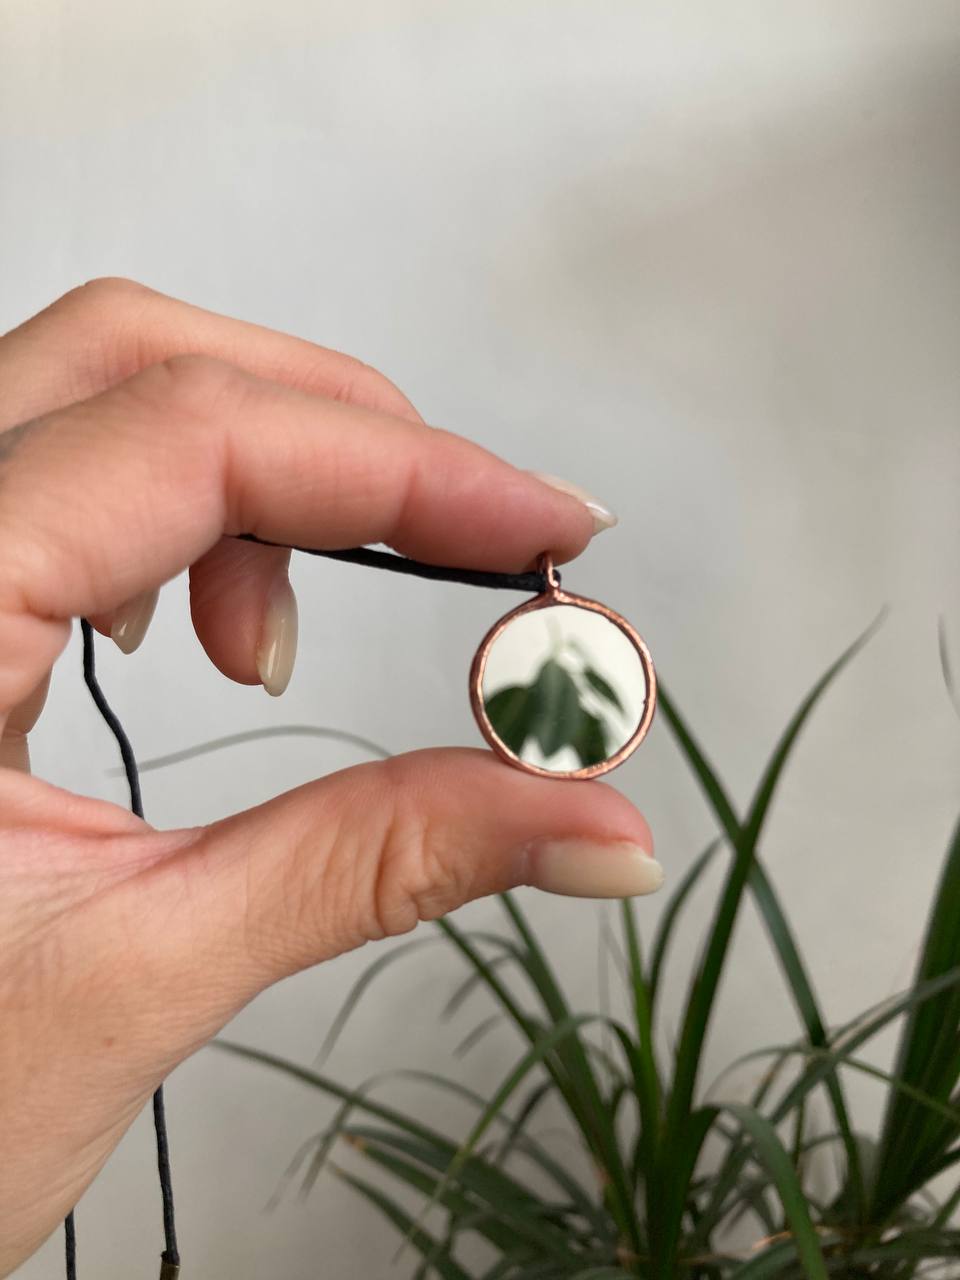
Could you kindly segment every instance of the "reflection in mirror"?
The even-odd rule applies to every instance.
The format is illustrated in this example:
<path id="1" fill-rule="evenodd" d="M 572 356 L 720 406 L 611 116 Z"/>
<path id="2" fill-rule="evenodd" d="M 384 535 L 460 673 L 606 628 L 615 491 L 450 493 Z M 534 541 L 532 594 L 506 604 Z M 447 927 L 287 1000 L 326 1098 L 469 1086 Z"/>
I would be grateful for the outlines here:
<path id="1" fill-rule="evenodd" d="M 604 615 L 572 604 L 536 609 L 511 620 L 490 646 L 483 675 L 482 694 L 486 714 L 497 737 L 521 760 L 552 772 L 568 772 L 599 764 L 611 758 L 630 740 L 642 720 L 648 689 L 640 654 L 625 633 Z"/>

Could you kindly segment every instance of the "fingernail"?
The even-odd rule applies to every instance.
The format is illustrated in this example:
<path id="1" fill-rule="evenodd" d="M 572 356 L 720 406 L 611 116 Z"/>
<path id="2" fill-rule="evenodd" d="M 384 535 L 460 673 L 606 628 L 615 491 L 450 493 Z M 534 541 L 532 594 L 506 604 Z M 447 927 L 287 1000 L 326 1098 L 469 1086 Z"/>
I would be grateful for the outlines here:
<path id="1" fill-rule="evenodd" d="M 593 519 L 595 534 L 618 524 L 618 517 L 595 497 L 578 485 L 549 474 L 532 471 L 531 474 L 544 483 L 561 492 L 577 498 L 587 507 Z"/>
<path id="2" fill-rule="evenodd" d="M 292 674 L 296 655 L 298 634 L 298 612 L 296 598 L 285 571 L 276 580 L 269 591 L 256 654 L 256 666 L 264 689 L 272 696 L 279 696 L 286 689 Z"/>
<path id="3" fill-rule="evenodd" d="M 110 636 L 124 654 L 131 654 L 140 646 L 154 613 L 158 598 L 159 590 L 153 589 L 140 594 L 117 608 L 113 615 Z"/>
<path id="4" fill-rule="evenodd" d="M 653 856 L 639 845 L 627 841 L 597 842 L 580 839 L 563 839 L 536 842 L 528 848 L 528 883 L 550 893 L 587 898 L 623 898 L 653 893 L 661 887 L 664 879 L 663 869 Z"/>

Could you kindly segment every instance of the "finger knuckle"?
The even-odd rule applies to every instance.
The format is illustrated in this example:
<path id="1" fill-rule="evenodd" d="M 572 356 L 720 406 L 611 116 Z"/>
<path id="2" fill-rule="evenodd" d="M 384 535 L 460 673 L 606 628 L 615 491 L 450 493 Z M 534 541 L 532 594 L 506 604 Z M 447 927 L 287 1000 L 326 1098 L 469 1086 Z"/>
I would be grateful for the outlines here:
<path id="1" fill-rule="evenodd" d="M 226 362 L 201 353 L 174 354 L 146 368 L 133 378 L 137 391 L 156 401 L 162 401 L 164 406 L 187 418 L 209 419 L 215 417 L 229 403 L 235 403 L 244 392 L 247 380 L 240 370 Z"/>
<path id="2" fill-rule="evenodd" d="M 120 276 L 104 276 L 92 279 L 66 292 L 26 323 L 45 335 L 51 346 L 63 351 L 63 376 L 69 399 L 81 400 L 128 377 L 146 362 L 143 317 L 164 296 L 140 282 Z"/>
<path id="3" fill-rule="evenodd" d="M 380 371 L 353 356 L 344 358 L 344 362 L 334 394 L 334 399 L 346 403 L 363 406 L 372 410 L 419 421 L 419 417 L 404 394 Z"/>
<path id="4" fill-rule="evenodd" d="M 99 313 L 119 311 L 133 301 L 139 301 L 156 293 L 149 287 L 129 278 L 118 276 L 104 276 L 94 278 L 70 290 L 57 300 L 56 306 L 82 307 Z"/>
<path id="5" fill-rule="evenodd" d="M 401 775 L 391 790 L 370 894 L 371 914 L 369 929 L 370 937 L 391 936 L 411 931 L 419 922 L 436 919 L 463 903 L 467 895 L 466 877 L 460 872 L 443 827 L 438 824 L 417 788 L 403 776 L 403 764 L 397 764 L 396 771 Z"/>
<path id="6" fill-rule="evenodd" d="M 131 278 L 117 275 L 106 275 L 93 278 L 78 287 L 78 291 L 83 293 L 89 297 L 112 298 L 139 296 L 155 292 L 142 283 Z"/>

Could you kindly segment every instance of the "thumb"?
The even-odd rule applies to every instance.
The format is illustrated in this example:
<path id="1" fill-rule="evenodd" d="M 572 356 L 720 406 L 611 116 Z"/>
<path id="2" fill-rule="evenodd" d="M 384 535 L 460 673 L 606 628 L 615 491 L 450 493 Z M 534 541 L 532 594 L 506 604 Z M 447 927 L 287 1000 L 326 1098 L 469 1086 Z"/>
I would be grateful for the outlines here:
<path id="1" fill-rule="evenodd" d="M 649 826 L 632 804 L 606 784 L 545 779 L 511 769 L 484 750 L 434 748 L 346 769 L 199 830 L 165 862 L 152 868 L 150 919 L 163 921 L 162 938 L 143 941 L 162 950 L 154 964 L 165 976 L 170 1012 L 177 1003 L 177 1025 L 193 1038 L 214 1030 L 254 994 L 279 978 L 373 940 L 406 932 L 477 897 L 526 884 L 554 893 L 588 897 L 621 897 L 652 892 L 662 884 L 662 870 L 653 857 Z M 218 983 L 196 983 L 196 973 L 219 974 Z"/>
<path id="2" fill-rule="evenodd" d="M 22 1260 L 78 1199 L 153 1089 L 181 1060 L 206 1043 L 253 995 L 288 974 L 388 934 L 402 933 L 479 896 L 527 883 L 557 893 L 604 897 L 649 893 L 662 882 L 645 821 L 627 800 L 603 783 L 553 780 L 521 773 L 483 750 L 427 750 L 344 770 L 205 828 L 159 832 L 118 806 L 71 795 L 23 774 L 0 769 L 0 813 L 13 834 L 0 901 L 0 926 L 6 945 L 0 993 L 11 998 L 20 1036 L 0 1038 L 0 1076 L 16 1081 L 17 1104 L 3 1132 L 8 1148 L 30 1154 L 29 1167 L 0 1163 L 0 1191 L 21 1225 L 16 1240 L 0 1242 L 0 1273 L 7 1259 Z"/>

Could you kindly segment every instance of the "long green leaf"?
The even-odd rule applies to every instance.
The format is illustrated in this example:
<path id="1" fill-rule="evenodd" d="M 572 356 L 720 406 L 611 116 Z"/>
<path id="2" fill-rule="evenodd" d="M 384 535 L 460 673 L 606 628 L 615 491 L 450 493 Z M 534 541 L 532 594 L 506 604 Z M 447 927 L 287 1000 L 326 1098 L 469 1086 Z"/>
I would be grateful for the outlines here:
<path id="1" fill-rule="evenodd" d="M 428 1072 L 412 1070 L 389 1072 L 365 1082 L 358 1088 L 351 1089 L 315 1071 L 268 1052 L 217 1037 L 209 1047 L 270 1068 L 338 1099 L 350 1107 L 394 1126 L 397 1130 L 446 1150 L 452 1162 L 458 1151 L 457 1144 L 422 1122 L 370 1098 L 367 1093 L 377 1082 L 393 1078 L 407 1078 L 424 1081 L 432 1087 L 451 1091 L 481 1110 L 486 1108 L 487 1100 L 458 1083 Z M 532 1161 L 577 1203 L 578 1208 L 587 1218 L 597 1213 L 589 1197 L 565 1167 L 547 1154 L 539 1144 L 525 1134 L 517 1139 L 517 1150 Z M 493 1117 L 508 1128 L 513 1119 L 505 1113 L 498 1113 Z M 514 1182 L 517 1195 L 526 1194 L 526 1190 Z M 508 1180 L 510 1176 L 500 1169 L 501 1176 Z"/>
<path id="2" fill-rule="evenodd" d="M 378 1188 L 336 1166 L 332 1166 L 332 1170 L 338 1178 L 350 1186 L 373 1205 L 403 1234 L 404 1238 L 424 1257 L 429 1257 L 431 1266 L 443 1280 L 470 1280 L 469 1274 L 455 1262 L 439 1241 L 415 1222 L 398 1204 Z"/>
<path id="3" fill-rule="evenodd" d="M 476 1231 L 507 1252 L 520 1240 L 548 1255 L 564 1259 L 568 1256 L 574 1243 L 580 1243 L 570 1224 L 560 1227 L 545 1220 L 548 1206 L 539 1204 L 533 1194 L 518 1196 L 509 1192 L 503 1179 L 483 1161 L 475 1158 L 465 1162 L 454 1181 L 441 1188 L 441 1175 L 446 1172 L 448 1161 L 434 1146 L 387 1131 L 360 1126 L 350 1128 L 346 1136 L 355 1149 L 422 1194 L 436 1201 L 460 1218 L 472 1215 Z"/>
<path id="4" fill-rule="evenodd" d="M 960 1206 L 960 1181 L 957 1186 L 940 1207 L 929 1225 L 934 1229 L 941 1229 L 948 1226 Z M 960 1161 L 960 1150 L 953 1154 Z"/>
<path id="5" fill-rule="evenodd" d="M 730 1280 L 767 1280 L 771 1277 L 779 1275 L 796 1262 L 797 1252 L 795 1242 L 791 1239 L 772 1244 L 745 1262 L 731 1273 Z"/>
<path id="6" fill-rule="evenodd" d="M 714 839 L 695 860 L 675 888 L 661 916 L 652 947 L 648 980 L 650 1005 L 654 1006 L 659 990 L 667 951 L 682 910 L 702 875 L 722 845 L 720 839 Z"/>
<path id="7" fill-rule="evenodd" d="M 937 1232 L 911 1229 L 886 1242 L 844 1250 L 828 1262 L 829 1270 L 843 1276 L 885 1276 L 902 1275 L 920 1263 L 940 1259 L 955 1263 L 960 1254 L 960 1232 Z M 898 1262 L 908 1264 L 906 1269 L 891 1270 L 883 1265 Z M 955 1280 L 955 1270 L 946 1274 L 946 1280 Z"/>
<path id="8" fill-rule="evenodd" d="M 655 1051 L 652 1014 L 652 996 L 645 977 L 633 901 L 625 898 L 621 903 L 622 926 L 627 949 L 634 1020 L 637 1034 L 635 1079 L 640 1119 L 640 1132 L 637 1149 L 646 1170 L 654 1169 L 657 1158 L 661 1121 L 661 1084 Z M 639 1163 L 635 1161 L 632 1178 L 635 1183 Z"/>
<path id="9" fill-rule="evenodd" d="M 541 1034 L 541 1025 L 525 1013 L 490 963 L 479 952 L 469 937 L 448 918 L 438 919 L 435 923 L 466 959 L 530 1045 L 536 1044 Z M 558 1094 L 567 1105 L 579 1131 L 589 1139 L 592 1132 L 592 1120 L 584 1105 L 581 1092 L 571 1080 L 565 1063 L 552 1054 L 543 1064 L 557 1087 Z M 530 980 L 534 990 L 537 990 L 536 978 L 525 965 L 525 954 L 517 958 L 521 968 Z"/>
<path id="10" fill-rule="evenodd" d="M 499 1258 L 488 1270 L 483 1272 L 478 1280 L 518 1280 L 523 1273 L 519 1268 L 527 1265 L 532 1261 L 528 1251 L 516 1250 L 509 1255 Z"/>
<path id="11" fill-rule="evenodd" d="M 465 1057 L 478 1044 L 497 1026 L 503 1023 L 506 1015 L 499 1012 L 488 1016 L 470 1030 L 453 1048 L 453 1056 L 457 1058 Z"/>
<path id="12" fill-rule="evenodd" d="M 551 1050 L 584 1025 L 602 1020 L 596 1015 L 578 1015 L 565 1018 L 550 1030 L 534 1045 L 528 1050 L 502 1081 L 452 1160 L 440 1184 L 441 1191 L 451 1181 L 456 1178 L 462 1165 L 472 1154 L 480 1139 L 494 1121 L 498 1119 L 510 1097 L 536 1067 L 543 1064 Z M 432 1206 L 433 1200 L 425 1206 L 418 1220 L 422 1219 Z"/>
<path id="13" fill-rule="evenodd" d="M 376 758 L 387 759 L 393 754 L 379 744 L 354 733 L 329 727 L 301 724 L 262 726 L 251 730 L 241 731 L 203 742 L 169 754 L 136 761 L 139 773 L 159 769 L 232 746 L 272 738 L 298 736 L 337 741 L 357 746 Z M 125 769 L 121 766 L 107 770 L 109 776 L 122 776 Z"/>
<path id="14" fill-rule="evenodd" d="M 892 1072 L 885 1071 L 861 1060 L 842 1050 L 830 1050 L 802 1045 L 789 1046 L 779 1046 L 752 1051 L 741 1056 L 724 1071 L 724 1076 L 739 1066 L 756 1059 L 776 1054 L 785 1058 L 800 1057 L 809 1062 L 820 1061 L 839 1066 L 844 1066 L 886 1084 L 892 1092 L 901 1094 L 915 1103 L 922 1109 L 930 1111 L 946 1120 L 960 1132 L 960 1110 L 917 1088 Z M 799 1099 L 798 1106 L 806 1103 L 808 1096 Z"/>
<path id="15" fill-rule="evenodd" d="M 639 1222 L 633 1205 L 633 1189 L 614 1126 L 604 1102 L 586 1050 L 559 984 L 546 956 L 516 899 L 509 894 L 501 894 L 504 909 L 527 953 L 529 972 L 551 1021 L 556 1025 L 570 1025 L 572 1034 L 557 1039 L 558 1052 L 569 1075 L 572 1088 L 576 1095 L 574 1114 L 597 1159 L 609 1178 L 609 1204 L 619 1228 L 634 1249 L 639 1252 L 642 1240 Z M 607 1020 L 590 1018 L 605 1024 Z"/>
<path id="16" fill-rule="evenodd" d="M 661 691 L 660 705 L 735 852 L 711 928 L 704 955 L 691 984 L 677 1052 L 674 1083 L 667 1109 L 664 1143 L 681 1128 L 691 1107 L 708 1027 L 744 889 L 750 879 L 763 917 L 813 1044 L 826 1042 L 826 1030 L 792 935 L 766 878 L 757 874 L 757 844 L 778 783 L 793 747 L 807 719 L 829 685 L 873 633 L 876 622 L 836 660 L 804 699 L 777 745 L 759 785 L 745 822 L 741 825 L 720 781 L 668 696 Z M 863 1196 L 859 1159 L 839 1081 L 833 1078 L 828 1086 L 861 1204 Z M 676 1221 L 679 1206 L 669 1206 L 669 1221 Z M 650 1215 L 663 1209 L 654 1202 L 647 1207 Z M 702 1229 L 707 1232 L 711 1225 L 707 1218 Z"/>
<path id="17" fill-rule="evenodd" d="M 507 1159 L 517 1140 L 524 1131 L 529 1121 L 543 1102 L 554 1094 L 555 1086 L 552 1080 L 548 1079 L 535 1086 L 528 1094 L 510 1125 L 493 1158 L 494 1163 L 498 1164 Z"/>
<path id="18" fill-rule="evenodd" d="M 319 1068 L 324 1065 L 353 1013 L 363 997 L 378 978 L 396 962 L 426 946 L 432 946 L 443 942 L 442 938 L 416 937 L 390 949 L 378 957 L 362 971 L 348 992 L 320 1048 L 314 1065 Z M 485 942 L 503 953 L 490 959 L 488 963 L 495 966 L 504 959 L 518 958 L 519 953 L 509 940 L 498 935 L 476 931 L 466 935 L 472 940 Z M 477 974 L 470 974 L 467 981 L 477 979 Z"/>
<path id="19" fill-rule="evenodd" d="M 809 1280 L 827 1280 L 823 1254 L 809 1215 L 807 1202 L 788 1154 L 779 1139 L 773 1126 L 759 1113 L 742 1104 L 725 1104 L 724 1109 L 734 1116 L 750 1137 L 776 1188 L 800 1258 Z"/>
<path id="20" fill-rule="evenodd" d="M 717 1113 L 715 1108 L 701 1108 L 674 1118 L 673 1128 L 669 1132 L 665 1130 L 657 1167 L 648 1176 L 645 1189 L 648 1208 L 648 1231 L 654 1276 L 659 1280 L 674 1280 L 683 1216 L 688 1207 L 691 1185 L 698 1160 L 708 1132 L 715 1122 Z"/>
<path id="21" fill-rule="evenodd" d="M 916 1189 L 916 1176 L 960 1137 L 960 1125 L 954 1120 L 941 1121 L 902 1091 L 890 1093 L 881 1134 L 871 1208 L 876 1219 L 882 1221 Z M 893 1074 L 905 1084 L 948 1105 L 960 1077 L 960 986 L 947 988 L 935 998 L 913 1006 L 902 1031 Z M 960 823 L 953 832 L 929 918 L 917 972 L 918 984 L 960 966 Z"/>
<path id="22" fill-rule="evenodd" d="M 457 986 L 448 998 L 439 1015 L 441 1021 L 447 1021 L 455 1015 L 475 990 L 485 985 L 485 974 L 474 971 L 469 973 Z M 491 957 L 488 962 L 491 971 L 499 968 L 507 962 L 518 958 L 518 949 L 512 946 L 502 954 Z"/>
<path id="23" fill-rule="evenodd" d="M 617 1267 L 601 1266 L 579 1271 L 573 1274 L 572 1280 L 622 1280 L 628 1273 Z"/>
<path id="24" fill-rule="evenodd" d="M 867 1016 L 859 1015 L 832 1037 L 832 1044 L 818 1053 L 769 1114 L 768 1119 L 775 1125 L 783 1121 L 819 1085 L 834 1077 L 844 1058 L 881 1031 L 904 1012 L 952 987 L 960 986 L 960 966 L 948 973 L 917 983 L 907 991 L 879 1005 Z M 712 1199 L 711 1212 L 717 1221 L 725 1215 L 727 1198 L 736 1190 L 738 1174 L 747 1154 L 740 1148 L 724 1164 L 716 1178 Z M 935 1167 L 928 1172 L 928 1178 L 940 1171 Z M 774 1051 L 783 1053 L 778 1046 Z"/>
<path id="25" fill-rule="evenodd" d="M 461 953 L 504 1009 L 525 1039 L 532 1043 L 537 1037 L 537 1031 L 532 1021 L 514 998 L 507 986 L 497 975 L 492 961 L 488 961 L 473 944 L 469 936 L 461 930 L 449 918 L 440 918 L 434 923 Z"/>
<path id="26" fill-rule="evenodd" d="M 362 971 L 349 990 L 336 1015 L 325 1037 L 315 1060 L 315 1065 L 319 1068 L 326 1062 L 348 1021 L 365 993 L 381 974 L 402 958 L 427 946 L 437 944 L 442 939 L 419 937 L 400 944 L 384 952 Z"/>

